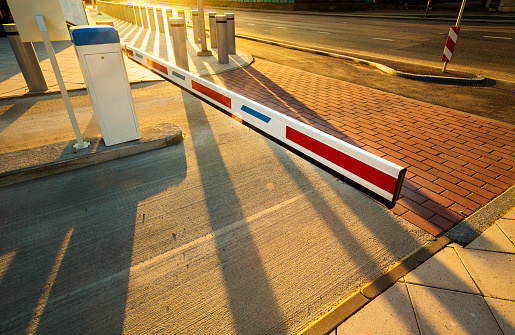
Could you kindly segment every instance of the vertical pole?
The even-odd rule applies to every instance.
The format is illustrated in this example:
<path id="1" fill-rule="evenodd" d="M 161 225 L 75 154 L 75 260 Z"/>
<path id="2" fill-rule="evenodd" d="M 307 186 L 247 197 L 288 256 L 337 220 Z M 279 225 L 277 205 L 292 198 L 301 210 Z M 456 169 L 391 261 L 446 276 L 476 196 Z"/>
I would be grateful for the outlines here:
<path id="1" fill-rule="evenodd" d="M 170 34 L 172 38 L 172 43 L 174 55 L 176 66 L 185 70 L 189 72 L 188 57 L 186 45 L 186 41 L 184 35 L 185 23 L 183 18 L 172 18 L 167 22 L 169 22 Z"/>
<path id="2" fill-rule="evenodd" d="M 461 19 L 464 9 L 466 1 L 467 0 L 463 0 L 462 3 L 459 14 L 457 20 L 456 25 L 454 26 L 459 26 Z"/>
<path id="3" fill-rule="evenodd" d="M 227 18 L 227 39 L 228 53 L 231 54 L 236 54 L 235 37 L 235 27 L 234 14 L 232 13 L 225 13 L 225 14 Z"/>
<path id="4" fill-rule="evenodd" d="M 142 24 L 144 28 L 148 28 L 149 26 L 147 15 L 147 10 L 145 6 L 140 6 L 140 8 L 142 19 Z"/>
<path id="5" fill-rule="evenodd" d="M 229 63 L 228 55 L 227 34 L 227 19 L 225 15 L 216 15 L 216 27 L 217 33 L 218 55 L 218 63 L 225 64 Z"/>
<path id="6" fill-rule="evenodd" d="M 46 91 L 48 88 L 43 74 L 36 54 L 33 46 L 31 42 L 23 42 L 19 36 L 18 30 L 15 24 L 4 24 L 3 27 L 7 35 L 8 40 L 14 53 L 23 76 L 27 84 L 29 91 L 34 92 Z"/>
<path id="7" fill-rule="evenodd" d="M 185 10 L 181 9 L 177 9 L 177 13 L 178 17 L 183 19 L 184 23 L 184 28 L 185 40 L 188 41 L 187 32 L 186 18 L 185 14 Z"/>
<path id="8" fill-rule="evenodd" d="M 463 0 L 462 3 L 457 20 L 455 26 L 458 27 L 460 23 L 461 19 L 464 9 L 466 1 L 467 0 Z M 442 72 L 446 72 L 447 62 L 444 62 L 444 66 L 443 67 Z"/>
<path id="9" fill-rule="evenodd" d="M 154 12 L 154 8 L 152 7 L 147 7 L 148 15 L 149 24 L 152 31 L 156 31 L 156 26 Z"/>
<path id="10" fill-rule="evenodd" d="M 203 5 L 203 0 L 197 0 L 197 4 L 199 16 L 199 30 L 200 34 L 199 39 L 200 37 L 201 50 L 197 52 L 197 56 L 210 56 L 212 55 L 211 51 L 207 51 L 207 46 L 205 28 L 205 19 Z"/>
<path id="11" fill-rule="evenodd" d="M 431 0 L 428 0 L 425 13 L 424 16 L 424 18 L 427 17 L 430 6 L 430 4 Z"/>
<path id="12" fill-rule="evenodd" d="M 199 42 L 200 38 L 199 29 L 200 31 L 199 25 L 198 10 L 191 10 L 191 15 L 193 27 L 194 39 L 194 43 L 196 44 Z"/>
<path id="13" fill-rule="evenodd" d="M 167 19 L 164 21 L 168 23 L 168 27 L 170 25 L 170 21 L 169 21 L 172 17 L 173 19 L 173 10 L 171 8 L 167 8 L 165 11 L 165 18 Z"/>
<path id="14" fill-rule="evenodd" d="M 211 48 L 217 48 L 217 39 L 216 24 L 216 20 L 215 15 L 216 17 L 216 12 L 210 12 L 208 13 L 209 17 L 209 22 L 210 36 Z"/>
<path id="15" fill-rule="evenodd" d="M 73 112 L 73 109 L 59 68 L 55 54 L 45 23 L 43 16 L 39 15 L 36 15 L 37 24 L 42 36 L 43 41 L 55 75 L 66 108 L 78 143 L 74 145 L 74 148 L 79 149 L 85 148 L 89 146 L 89 142 L 84 142 L 75 116 Z"/>
<path id="16" fill-rule="evenodd" d="M 156 7 L 156 12 L 158 24 L 158 28 L 160 33 L 164 33 L 165 32 L 164 27 L 163 15 L 163 11 L 162 8 L 158 7 L 157 9 Z"/>
<path id="17" fill-rule="evenodd" d="M 136 21 L 136 25 L 141 27 L 142 25 L 142 19 L 141 17 L 140 6 L 135 5 L 134 8 Z"/>

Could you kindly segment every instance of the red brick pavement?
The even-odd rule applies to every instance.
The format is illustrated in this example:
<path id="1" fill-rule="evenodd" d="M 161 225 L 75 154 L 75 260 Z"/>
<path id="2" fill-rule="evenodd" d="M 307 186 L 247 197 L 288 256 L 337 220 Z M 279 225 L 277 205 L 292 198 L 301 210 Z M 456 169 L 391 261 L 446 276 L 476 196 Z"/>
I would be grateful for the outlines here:
<path id="1" fill-rule="evenodd" d="M 275 110 L 302 121 L 334 136 L 407 168 L 408 170 L 399 201 L 392 211 L 435 236 L 441 234 L 494 198 L 515 183 L 515 128 L 398 96 L 344 82 L 258 59 L 251 66 L 217 75 L 218 79 L 229 89 Z"/>

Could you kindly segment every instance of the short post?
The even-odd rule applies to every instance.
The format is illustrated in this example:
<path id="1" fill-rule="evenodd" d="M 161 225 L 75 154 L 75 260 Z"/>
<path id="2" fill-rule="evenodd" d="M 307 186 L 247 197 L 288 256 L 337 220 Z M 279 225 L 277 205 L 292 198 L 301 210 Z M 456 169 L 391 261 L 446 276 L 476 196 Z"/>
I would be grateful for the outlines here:
<path id="1" fill-rule="evenodd" d="M 144 6 L 140 6 L 140 8 L 142 19 L 142 25 L 144 28 L 148 28 L 149 26 L 148 20 L 146 7 Z"/>
<path id="2" fill-rule="evenodd" d="M 186 42 L 184 35 L 185 26 L 185 22 L 183 18 L 172 18 L 168 20 L 169 24 L 170 34 L 172 38 L 172 43 L 174 55 L 176 66 L 185 70 L 189 72 L 188 58 Z"/>
<path id="3" fill-rule="evenodd" d="M 229 63 L 228 53 L 227 36 L 227 17 L 224 15 L 216 15 L 215 19 L 216 19 L 217 40 L 218 50 L 218 63 L 225 64 Z"/>
<path id="4" fill-rule="evenodd" d="M 191 10 L 191 14 L 193 27 L 194 39 L 194 43 L 199 43 L 200 41 L 200 28 L 199 23 L 198 10 Z"/>
<path id="5" fill-rule="evenodd" d="M 129 22 L 132 24 L 136 24 L 134 8 L 134 5 L 128 5 L 129 15 Z"/>
<path id="6" fill-rule="evenodd" d="M 217 48 L 217 37 L 216 26 L 216 22 L 215 15 L 216 17 L 216 12 L 210 12 L 208 13 L 209 17 L 209 22 L 210 36 L 211 48 Z"/>
<path id="7" fill-rule="evenodd" d="M 140 6 L 135 5 L 134 8 L 136 20 L 136 25 L 141 27 L 142 25 L 142 21 L 141 17 Z"/>
<path id="8" fill-rule="evenodd" d="M 38 59 L 31 42 L 22 42 L 15 24 L 3 24 L 3 27 L 7 35 L 8 39 L 16 58 L 24 78 L 30 91 L 33 92 L 46 91 L 48 88 L 39 63 Z"/>
<path id="9" fill-rule="evenodd" d="M 185 40 L 188 41 L 187 32 L 187 26 L 186 21 L 185 10 L 183 9 L 177 9 L 177 13 L 178 17 L 183 19 L 184 21 L 185 26 L 184 32 L 185 36 Z"/>
<path id="10" fill-rule="evenodd" d="M 156 31 L 156 26 L 154 12 L 154 8 L 152 7 L 147 7 L 148 14 L 148 18 L 151 30 L 154 31 Z"/>
<path id="11" fill-rule="evenodd" d="M 166 8 L 165 13 L 166 21 L 164 22 L 168 22 L 169 25 L 169 21 L 172 17 L 173 19 L 173 10 L 170 8 Z"/>
<path id="12" fill-rule="evenodd" d="M 158 7 L 157 9 L 156 7 L 156 12 L 158 24 L 158 28 L 160 33 L 164 33 L 165 32 L 164 27 L 163 15 L 163 11 L 162 8 Z"/>
<path id="13" fill-rule="evenodd" d="M 129 23 L 130 23 L 130 16 L 129 7 L 128 5 L 124 5 L 124 10 L 125 18 L 124 20 Z"/>
<path id="14" fill-rule="evenodd" d="M 227 18 L 227 43 L 228 53 L 231 54 L 236 54 L 235 39 L 235 29 L 234 14 L 232 13 L 225 13 L 225 14 Z"/>
<path id="15" fill-rule="evenodd" d="M 108 25 L 114 27 L 114 25 L 113 21 L 105 20 L 103 21 L 96 21 L 96 25 Z"/>

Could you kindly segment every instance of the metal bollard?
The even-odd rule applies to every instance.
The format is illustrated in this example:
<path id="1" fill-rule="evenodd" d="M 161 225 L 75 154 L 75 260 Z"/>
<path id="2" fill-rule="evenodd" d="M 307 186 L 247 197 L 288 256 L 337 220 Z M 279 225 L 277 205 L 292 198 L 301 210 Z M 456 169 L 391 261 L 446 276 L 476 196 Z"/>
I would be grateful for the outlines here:
<path id="1" fill-rule="evenodd" d="M 185 70 L 189 72 L 188 57 L 186 43 L 184 36 L 185 22 L 183 18 L 172 18 L 168 21 L 169 23 L 170 35 L 171 35 L 174 55 L 176 66 Z"/>
<path id="2" fill-rule="evenodd" d="M 103 21 L 96 21 L 96 25 L 108 25 L 114 27 L 114 25 L 113 21 L 105 20 Z"/>
<path id="3" fill-rule="evenodd" d="M 199 43 L 200 41 L 200 27 L 199 23 L 198 10 L 192 10 L 191 13 L 193 27 L 194 39 L 194 43 Z"/>
<path id="4" fill-rule="evenodd" d="M 235 29 L 234 14 L 232 13 L 225 13 L 225 14 L 227 18 L 227 41 L 228 53 L 231 54 L 236 54 L 235 39 Z"/>
<path id="5" fill-rule="evenodd" d="M 217 39 L 216 24 L 216 20 L 215 15 L 216 17 L 216 12 L 210 12 L 208 13 L 209 17 L 209 21 L 210 37 L 211 48 L 217 48 Z"/>
<path id="6" fill-rule="evenodd" d="M 148 28 L 149 26 L 147 15 L 147 11 L 145 6 L 140 6 L 141 15 L 142 19 L 142 24 L 144 28 Z"/>
<path id="7" fill-rule="evenodd" d="M 148 15 L 149 24 L 152 31 L 156 31 L 156 25 L 154 13 L 154 8 L 152 7 L 147 7 Z"/>
<path id="8" fill-rule="evenodd" d="M 124 5 L 124 21 L 128 22 L 129 24 L 130 22 L 130 14 L 128 5 Z"/>
<path id="9" fill-rule="evenodd" d="M 22 42 L 15 24 L 2 24 L 5 31 L 22 73 L 30 92 L 46 91 L 48 88 L 44 77 L 40 67 L 39 62 L 31 42 Z"/>
<path id="10" fill-rule="evenodd" d="M 225 64 L 229 63 L 228 53 L 227 36 L 227 17 L 224 15 L 216 15 L 215 19 L 216 19 L 217 40 L 218 50 L 218 63 Z"/>
<path id="11" fill-rule="evenodd" d="M 170 8 L 166 8 L 165 13 L 165 15 L 166 21 L 164 21 L 168 23 L 169 26 L 169 21 L 172 17 L 173 19 L 173 10 Z M 171 36 L 170 32 L 169 33 Z"/>
<path id="12" fill-rule="evenodd" d="M 130 24 L 134 24 L 134 5 L 127 5 L 127 6 L 129 13 L 129 22 Z"/>
<path id="13" fill-rule="evenodd" d="M 160 33 L 164 33 L 165 32 L 164 27 L 163 16 L 163 12 L 162 8 L 156 8 L 156 12 L 158 24 L 158 28 Z"/>
<path id="14" fill-rule="evenodd" d="M 177 9 L 177 11 L 178 17 L 183 19 L 184 21 L 185 27 L 184 32 L 185 36 L 185 40 L 188 41 L 187 30 L 187 25 L 185 13 L 185 10 L 181 9 Z"/>
<path id="15" fill-rule="evenodd" d="M 136 21 L 136 25 L 141 27 L 142 25 L 141 16 L 140 7 L 138 6 L 134 6 L 135 17 Z"/>

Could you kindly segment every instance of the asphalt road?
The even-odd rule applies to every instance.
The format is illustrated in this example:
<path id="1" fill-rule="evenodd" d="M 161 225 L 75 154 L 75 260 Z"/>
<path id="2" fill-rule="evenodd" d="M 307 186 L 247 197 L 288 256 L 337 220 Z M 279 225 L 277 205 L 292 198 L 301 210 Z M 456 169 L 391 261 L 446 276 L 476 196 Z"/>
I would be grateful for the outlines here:
<path id="1" fill-rule="evenodd" d="M 419 20 L 389 20 L 286 13 L 279 13 L 239 10 L 232 8 L 224 10 L 206 7 L 205 11 L 231 12 L 235 12 L 236 33 L 278 40 L 311 47 L 328 49 L 349 54 L 364 55 L 380 58 L 386 58 L 421 65 L 442 67 L 441 58 L 451 23 Z M 494 24 L 480 24 L 462 23 L 458 40 L 449 69 L 472 72 L 494 79 L 515 82 L 515 29 L 514 25 Z M 170 5 L 168 0 L 153 0 L 155 4 Z M 174 8 L 190 8 L 187 6 L 172 4 Z"/>
<path id="2" fill-rule="evenodd" d="M 339 51 L 391 58 L 429 65 L 441 65 L 440 60 L 449 29 L 449 24 L 440 22 L 405 21 L 301 15 L 281 14 L 251 13 L 242 11 L 237 13 L 237 32 L 276 39 L 318 47 L 329 48 Z M 472 25 L 463 25 L 450 67 L 456 65 L 457 68 L 473 70 L 500 79 L 508 79 L 504 74 L 510 75 L 513 81 L 515 77 L 515 61 L 512 56 L 515 52 L 515 28 L 511 26 L 502 26 Z"/>
<path id="3" fill-rule="evenodd" d="M 188 94 L 167 82 L 133 85 L 132 90 L 140 127 L 165 122 L 177 124 L 185 135 L 183 142 L 171 147 L 7 187 L 0 189 L 0 334 L 39 333 L 76 333 L 107 334 L 133 333 L 216 334 L 289 334 L 294 333 L 387 268 L 433 238 L 361 193 Z M 17 142 L 17 137 L 4 136 L 17 127 L 26 128 L 35 123 L 49 133 L 42 141 L 71 141 L 73 137 L 61 97 L 54 95 L 0 101 L 0 110 L 13 118 L 2 121 L 13 124 L 0 134 L 2 143 Z M 71 101 L 85 137 L 98 134 L 87 92 L 71 92 Z"/>

